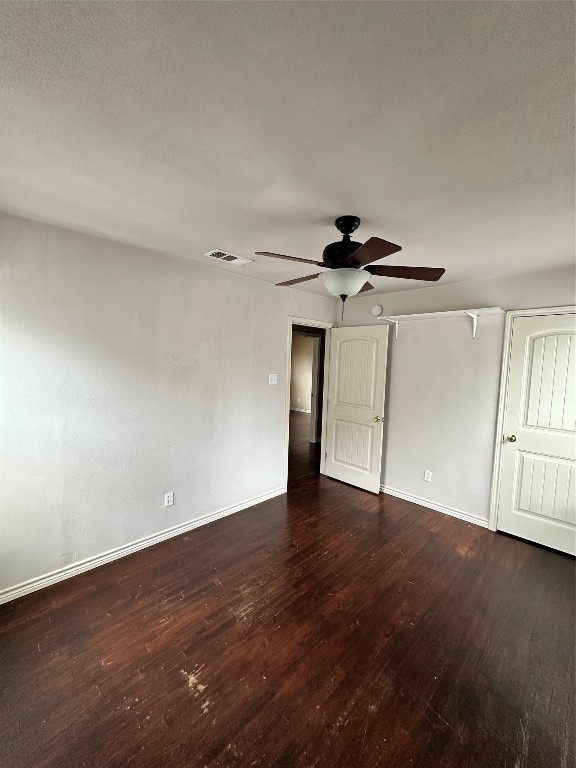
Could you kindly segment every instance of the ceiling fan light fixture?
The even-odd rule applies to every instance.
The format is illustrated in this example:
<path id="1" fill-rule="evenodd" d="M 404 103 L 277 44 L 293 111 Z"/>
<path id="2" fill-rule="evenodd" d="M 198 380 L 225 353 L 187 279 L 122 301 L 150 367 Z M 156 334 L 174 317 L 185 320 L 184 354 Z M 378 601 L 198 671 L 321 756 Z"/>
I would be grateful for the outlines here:
<path id="1" fill-rule="evenodd" d="M 319 277 L 325 288 L 333 295 L 337 297 L 349 297 L 358 294 L 364 285 L 368 282 L 370 275 L 363 270 L 352 268 L 342 268 L 338 269 L 332 269 L 320 274 Z"/>

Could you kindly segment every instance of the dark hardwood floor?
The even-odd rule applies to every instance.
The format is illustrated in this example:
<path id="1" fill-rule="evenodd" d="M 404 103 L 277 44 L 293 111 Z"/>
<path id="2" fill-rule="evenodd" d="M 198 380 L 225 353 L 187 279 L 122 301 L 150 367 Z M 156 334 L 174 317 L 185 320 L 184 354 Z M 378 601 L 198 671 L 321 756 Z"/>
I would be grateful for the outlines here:
<path id="1" fill-rule="evenodd" d="M 464 766 L 481 768 L 571 768 L 574 764 L 574 560 L 390 497 L 371 495 L 317 475 L 318 451 L 307 443 L 305 417 L 294 414 L 289 494 L 0 607 L 0 765 L 11 768 L 212 767 L 340 768 Z"/>
<path id="2" fill-rule="evenodd" d="M 303 482 L 309 481 L 319 473 L 320 461 L 320 443 L 311 444 L 309 440 L 310 432 L 310 414 L 290 411 L 289 462 L 288 485 L 289 492 L 301 486 Z"/>

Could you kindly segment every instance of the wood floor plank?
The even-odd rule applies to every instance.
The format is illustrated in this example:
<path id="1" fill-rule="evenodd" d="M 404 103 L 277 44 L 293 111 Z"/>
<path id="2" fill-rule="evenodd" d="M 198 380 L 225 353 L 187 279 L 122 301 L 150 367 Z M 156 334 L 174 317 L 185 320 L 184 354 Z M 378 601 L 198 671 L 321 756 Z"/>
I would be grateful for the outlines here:
<path id="1" fill-rule="evenodd" d="M 574 768 L 574 559 L 387 496 L 378 497 L 318 475 L 319 450 L 308 443 L 308 415 L 292 414 L 288 494 L 0 607 L 0 767 L 5 768 L 218 768 L 226 766 L 237 768 L 431 768 Z"/>

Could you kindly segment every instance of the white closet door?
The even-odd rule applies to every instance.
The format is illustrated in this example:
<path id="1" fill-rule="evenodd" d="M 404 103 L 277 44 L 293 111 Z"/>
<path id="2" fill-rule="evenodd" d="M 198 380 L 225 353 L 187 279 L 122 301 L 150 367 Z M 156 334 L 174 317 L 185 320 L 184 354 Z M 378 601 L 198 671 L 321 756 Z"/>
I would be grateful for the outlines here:
<path id="1" fill-rule="evenodd" d="M 571 554 L 576 554 L 576 337 L 575 314 L 558 314 L 514 318 L 513 323 L 504 422 L 503 447 L 499 483 L 497 522 L 498 529 Z"/>

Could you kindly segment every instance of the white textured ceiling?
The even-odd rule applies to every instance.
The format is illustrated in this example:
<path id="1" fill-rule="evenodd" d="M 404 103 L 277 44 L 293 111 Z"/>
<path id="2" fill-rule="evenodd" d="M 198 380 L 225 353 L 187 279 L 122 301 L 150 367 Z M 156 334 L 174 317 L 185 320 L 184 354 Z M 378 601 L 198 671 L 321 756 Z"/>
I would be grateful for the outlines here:
<path id="1" fill-rule="evenodd" d="M 340 237 L 331 224 L 337 214 L 356 213 L 364 219 L 357 240 L 375 234 L 403 245 L 403 250 L 385 263 L 446 266 L 443 283 L 531 271 L 570 264 L 574 255 L 574 4 L 569 2 L 141 2 L 2 3 L 0 7 L 0 210 L 205 262 L 204 252 L 217 247 L 250 257 L 258 249 L 320 259 L 324 245 Z M 313 272 L 314 268 L 256 256 L 256 263 L 240 268 L 241 274 L 275 282 Z M 375 277 L 378 291 L 407 289 L 415 283 Z M 303 285 L 302 290 L 323 291 L 317 280 Z"/>

